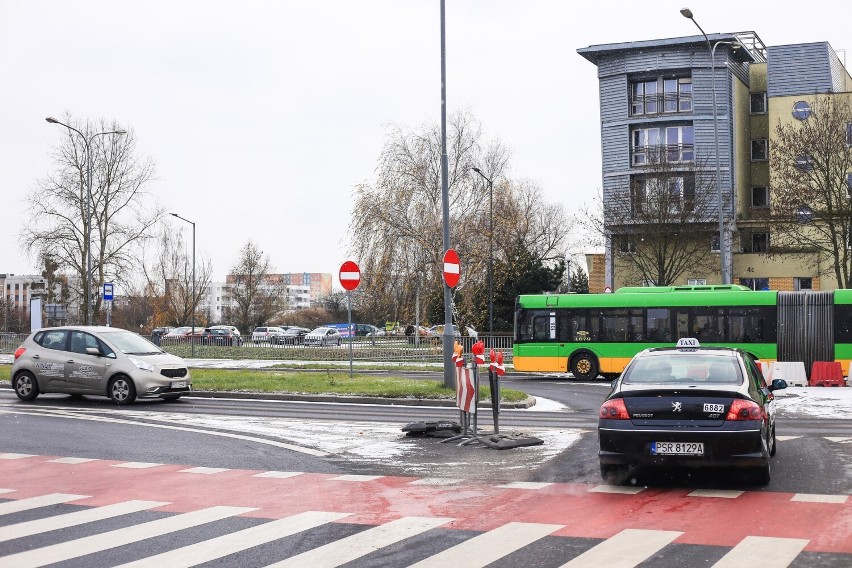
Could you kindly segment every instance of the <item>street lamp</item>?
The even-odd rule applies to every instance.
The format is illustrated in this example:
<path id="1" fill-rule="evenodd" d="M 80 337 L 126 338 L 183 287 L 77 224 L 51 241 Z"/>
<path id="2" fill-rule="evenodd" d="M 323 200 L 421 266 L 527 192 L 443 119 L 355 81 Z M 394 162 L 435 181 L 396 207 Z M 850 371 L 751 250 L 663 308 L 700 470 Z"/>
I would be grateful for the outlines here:
<path id="1" fill-rule="evenodd" d="M 725 244 L 724 233 L 723 202 L 721 181 L 718 130 L 718 119 L 716 89 L 715 60 L 715 49 L 720 44 L 732 44 L 732 42 L 723 40 L 717 42 L 711 46 L 710 40 L 704 31 L 694 18 L 693 14 L 689 8 L 684 8 L 679 11 L 684 17 L 691 20 L 701 32 L 705 39 L 711 58 L 712 97 L 714 124 L 714 136 L 716 171 L 716 179 L 719 213 L 719 240 L 722 284 L 731 284 L 731 279 L 728 273 L 727 249 Z"/>
<path id="2" fill-rule="evenodd" d="M 476 166 L 471 169 L 478 174 L 488 182 L 489 194 L 489 260 L 488 269 L 489 315 L 489 335 L 493 337 L 493 180 L 488 177 Z"/>
<path id="3" fill-rule="evenodd" d="M 92 254 L 91 238 L 92 204 L 92 170 L 91 141 L 97 136 L 114 134 L 121 135 L 127 134 L 125 130 L 121 130 L 101 132 L 93 134 L 88 138 L 79 130 L 52 117 L 47 117 L 45 120 L 49 123 L 64 126 L 70 130 L 75 132 L 81 136 L 85 144 L 87 164 L 87 193 L 86 210 L 87 220 L 84 232 L 84 237 L 86 245 L 86 276 L 85 280 L 87 309 L 86 310 L 86 323 L 93 326 L 92 315 L 92 288 L 91 284 L 92 272 L 91 260 Z"/>
<path id="4" fill-rule="evenodd" d="M 195 284 L 196 280 L 195 275 L 195 245 L 196 241 L 195 234 L 195 222 L 186 219 L 175 213 L 171 213 L 169 214 L 192 225 L 192 236 L 193 240 L 192 251 L 192 288 L 191 309 L 191 322 L 192 330 L 190 335 L 191 343 L 191 356 L 195 358 L 195 307 L 196 295 Z"/>

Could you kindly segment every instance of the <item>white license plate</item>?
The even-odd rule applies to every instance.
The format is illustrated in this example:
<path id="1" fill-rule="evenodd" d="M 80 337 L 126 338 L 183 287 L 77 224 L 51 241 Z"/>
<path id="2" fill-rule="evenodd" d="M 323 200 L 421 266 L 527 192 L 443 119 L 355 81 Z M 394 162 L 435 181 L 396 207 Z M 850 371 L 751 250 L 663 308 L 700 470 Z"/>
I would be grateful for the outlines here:
<path id="1" fill-rule="evenodd" d="M 683 455 L 702 456 L 704 453 L 703 443 L 679 442 L 651 442 L 651 455 Z"/>
<path id="2" fill-rule="evenodd" d="M 175 381 L 171 383 L 171 388 L 186 388 L 188 382 L 184 381 Z"/>
<path id="3" fill-rule="evenodd" d="M 722 404 L 715 404 L 703 403 L 703 411 L 709 413 L 720 413 L 724 412 L 725 406 Z"/>

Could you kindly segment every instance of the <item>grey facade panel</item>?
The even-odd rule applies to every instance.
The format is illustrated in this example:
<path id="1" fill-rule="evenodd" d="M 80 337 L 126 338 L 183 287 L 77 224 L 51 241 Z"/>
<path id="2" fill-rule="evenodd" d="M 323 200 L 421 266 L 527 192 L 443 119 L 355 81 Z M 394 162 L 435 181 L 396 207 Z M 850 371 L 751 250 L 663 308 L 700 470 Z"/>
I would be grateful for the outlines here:
<path id="1" fill-rule="evenodd" d="M 831 47 L 826 41 L 817 43 L 789 45 L 771 47 L 767 47 L 767 68 L 768 84 L 767 93 L 769 97 L 801 95 L 819 93 L 835 92 L 835 79 L 830 59 Z"/>
<path id="2" fill-rule="evenodd" d="M 602 145 L 602 163 L 603 173 L 606 174 L 615 171 L 623 171 L 629 169 L 630 165 L 630 131 L 628 125 L 616 125 L 604 126 L 601 133 Z"/>
<path id="3" fill-rule="evenodd" d="M 621 74 L 600 79 L 600 114 L 602 122 L 620 121 L 627 119 L 629 113 L 628 102 L 628 83 L 625 75 Z"/>

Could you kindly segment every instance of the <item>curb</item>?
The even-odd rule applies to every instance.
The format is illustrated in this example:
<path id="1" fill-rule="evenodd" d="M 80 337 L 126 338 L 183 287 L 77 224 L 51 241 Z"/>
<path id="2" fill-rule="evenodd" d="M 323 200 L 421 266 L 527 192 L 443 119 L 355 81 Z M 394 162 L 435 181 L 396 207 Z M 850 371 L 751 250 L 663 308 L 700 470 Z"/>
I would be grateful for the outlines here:
<path id="1" fill-rule="evenodd" d="M 310 394 L 275 393 L 263 393 L 232 391 L 194 391 L 182 395 L 186 397 L 247 399 L 339 403 L 384 405 L 396 406 L 456 407 L 455 401 L 450 399 L 396 398 L 357 396 Z M 536 404 L 535 398 L 528 396 L 525 400 L 517 402 L 505 402 L 500 404 L 500 408 L 507 409 L 528 409 Z M 485 401 L 480 401 L 477 408 L 490 408 L 491 404 Z"/>

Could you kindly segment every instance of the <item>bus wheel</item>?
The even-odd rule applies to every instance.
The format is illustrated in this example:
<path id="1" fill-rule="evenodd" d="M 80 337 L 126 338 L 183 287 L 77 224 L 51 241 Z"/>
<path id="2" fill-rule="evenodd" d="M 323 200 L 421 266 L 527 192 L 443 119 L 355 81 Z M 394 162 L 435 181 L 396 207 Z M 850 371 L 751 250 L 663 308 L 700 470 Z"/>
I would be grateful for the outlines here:
<path id="1" fill-rule="evenodd" d="M 599 372 L 599 368 L 597 359 L 593 354 L 586 352 L 580 352 L 571 359 L 570 366 L 570 370 L 574 377 L 580 379 L 597 379 Z"/>

